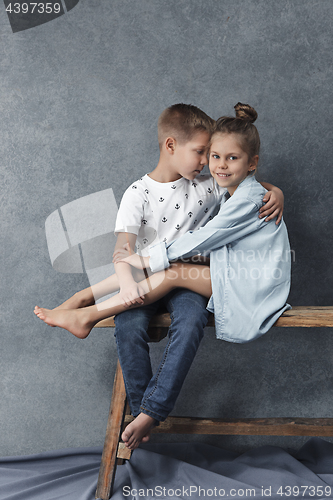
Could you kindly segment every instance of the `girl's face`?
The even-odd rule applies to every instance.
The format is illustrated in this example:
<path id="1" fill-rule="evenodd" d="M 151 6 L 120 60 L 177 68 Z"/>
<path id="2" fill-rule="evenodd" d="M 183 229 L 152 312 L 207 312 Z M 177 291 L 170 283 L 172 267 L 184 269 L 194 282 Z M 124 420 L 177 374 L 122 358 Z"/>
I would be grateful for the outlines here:
<path id="1" fill-rule="evenodd" d="M 209 156 L 209 167 L 211 174 L 217 182 L 219 186 L 227 188 L 230 195 L 234 193 L 238 186 L 249 174 L 255 170 L 258 162 L 258 155 L 249 160 L 248 154 L 241 148 L 240 142 L 240 138 L 238 134 L 216 133 L 212 138 Z"/>

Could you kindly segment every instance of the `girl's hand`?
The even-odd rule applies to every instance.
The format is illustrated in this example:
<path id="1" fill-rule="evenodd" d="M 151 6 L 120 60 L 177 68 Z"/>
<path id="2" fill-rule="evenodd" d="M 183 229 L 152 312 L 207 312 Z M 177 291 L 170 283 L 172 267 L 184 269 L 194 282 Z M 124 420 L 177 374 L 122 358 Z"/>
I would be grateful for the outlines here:
<path id="1" fill-rule="evenodd" d="M 133 253 L 131 249 L 129 244 L 125 244 L 122 249 L 116 250 L 113 255 L 113 262 L 116 263 L 121 262 L 125 262 L 138 269 L 144 269 L 149 267 L 149 257 L 143 257 L 137 254 L 138 253 Z"/>
<path id="2" fill-rule="evenodd" d="M 283 213 L 284 201 L 284 197 L 283 193 L 279 188 L 275 187 L 274 190 L 268 191 L 264 197 L 262 201 L 266 204 L 259 210 L 259 218 L 263 218 L 266 217 L 265 221 L 269 221 L 276 217 L 277 217 L 276 224 L 277 225 L 279 224 L 282 218 Z"/>
<path id="3" fill-rule="evenodd" d="M 121 301 L 125 307 L 131 307 L 132 305 L 139 304 L 141 305 L 144 304 L 144 299 L 145 297 L 143 288 L 138 284 L 138 283 L 134 282 L 133 283 L 129 285 L 124 288 L 121 288 L 119 292 L 119 297 Z"/>

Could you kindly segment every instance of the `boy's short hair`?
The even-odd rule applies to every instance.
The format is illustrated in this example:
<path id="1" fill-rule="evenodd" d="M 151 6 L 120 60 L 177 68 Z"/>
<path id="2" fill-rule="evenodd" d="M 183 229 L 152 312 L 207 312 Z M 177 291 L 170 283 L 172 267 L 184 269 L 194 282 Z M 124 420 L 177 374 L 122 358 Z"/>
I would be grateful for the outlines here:
<path id="1" fill-rule="evenodd" d="M 190 141 L 197 132 L 207 132 L 210 136 L 214 130 L 215 121 L 200 109 L 193 105 L 180 103 L 166 108 L 161 114 L 158 121 L 158 140 L 160 148 L 167 137 L 173 137 L 180 143 L 184 143 Z"/>

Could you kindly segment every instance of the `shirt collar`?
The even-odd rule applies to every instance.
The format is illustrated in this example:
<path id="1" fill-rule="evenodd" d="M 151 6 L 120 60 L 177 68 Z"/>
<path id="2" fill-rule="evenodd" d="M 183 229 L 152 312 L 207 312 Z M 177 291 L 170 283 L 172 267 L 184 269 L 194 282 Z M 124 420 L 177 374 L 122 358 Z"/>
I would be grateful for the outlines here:
<path id="1" fill-rule="evenodd" d="M 253 173 L 252 175 L 248 175 L 238 186 L 234 194 L 240 189 L 241 189 L 247 186 L 251 183 L 256 182 L 255 176 Z M 228 191 L 227 189 L 223 196 L 224 197 L 224 201 L 227 201 L 231 196 Z"/>

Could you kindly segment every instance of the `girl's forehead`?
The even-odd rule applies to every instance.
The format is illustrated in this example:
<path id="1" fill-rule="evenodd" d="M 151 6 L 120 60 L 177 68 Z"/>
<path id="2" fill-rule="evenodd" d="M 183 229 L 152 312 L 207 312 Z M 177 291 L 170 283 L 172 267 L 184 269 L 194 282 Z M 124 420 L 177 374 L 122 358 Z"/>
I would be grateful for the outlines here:
<path id="1" fill-rule="evenodd" d="M 241 138 L 239 134 L 233 133 L 225 133 L 217 132 L 212 136 L 211 143 L 211 149 L 214 149 L 214 147 L 230 147 L 242 149 L 241 140 Z"/>

